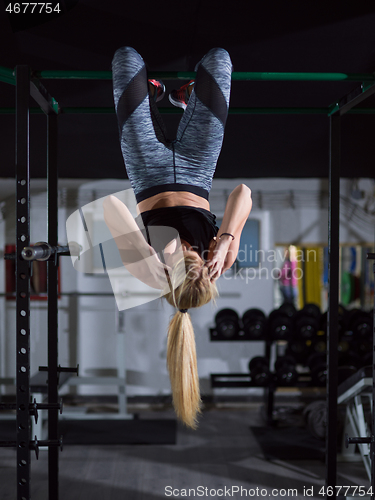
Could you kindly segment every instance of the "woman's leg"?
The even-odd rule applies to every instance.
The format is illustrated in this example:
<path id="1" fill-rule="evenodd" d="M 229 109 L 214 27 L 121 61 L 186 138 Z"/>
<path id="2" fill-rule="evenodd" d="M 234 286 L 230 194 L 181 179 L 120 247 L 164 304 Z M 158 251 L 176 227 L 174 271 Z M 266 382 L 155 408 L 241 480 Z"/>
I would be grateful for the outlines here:
<path id="1" fill-rule="evenodd" d="M 194 184 L 210 191 L 218 157 L 221 150 L 229 105 L 232 65 L 230 57 L 226 50 L 219 48 L 215 48 L 210 50 L 198 64 L 196 68 L 197 73 L 194 88 L 189 99 L 187 107 L 179 125 L 176 140 L 174 144 L 175 156 L 176 182 L 186 184 Z"/>
<path id="2" fill-rule="evenodd" d="M 161 166 L 173 164 L 173 157 L 166 135 L 165 128 L 153 99 L 149 97 L 149 87 L 145 63 L 136 50 L 130 47 L 122 47 L 115 52 L 112 65 L 114 102 L 119 125 L 121 148 L 124 159 L 126 170 L 132 186 L 136 195 L 141 191 L 152 186 L 163 173 Z"/>

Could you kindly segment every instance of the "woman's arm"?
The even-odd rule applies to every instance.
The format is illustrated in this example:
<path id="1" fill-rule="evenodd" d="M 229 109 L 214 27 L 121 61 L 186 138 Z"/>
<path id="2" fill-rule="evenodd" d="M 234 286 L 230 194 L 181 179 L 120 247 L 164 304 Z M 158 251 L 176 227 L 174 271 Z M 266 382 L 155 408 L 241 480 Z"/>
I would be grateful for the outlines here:
<path id="1" fill-rule="evenodd" d="M 117 246 L 125 249 L 131 247 L 136 248 L 144 257 L 148 257 L 150 254 L 150 247 L 141 232 L 138 226 L 126 205 L 113 195 L 109 195 L 103 202 L 104 216 L 104 220 L 116 242 Z"/>
<path id="2" fill-rule="evenodd" d="M 153 288 L 163 289 L 166 284 L 165 270 L 171 271 L 169 267 L 161 263 L 154 249 L 147 243 L 133 217 L 128 209 L 119 199 L 110 194 L 103 202 L 104 216 L 105 223 L 108 226 L 117 246 L 123 263 L 126 269 L 134 276 L 144 283 Z"/>
<path id="3" fill-rule="evenodd" d="M 224 272 L 232 266 L 236 259 L 238 252 L 242 230 L 249 215 L 252 207 L 251 190 L 244 184 L 239 184 L 231 193 L 228 198 L 222 222 L 217 237 L 217 243 L 215 248 L 212 253 L 213 254 L 207 265 L 211 268 L 212 279 L 216 279 Z M 234 236 L 234 240 L 228 235 L 223 234 L 228 233 Z"/>

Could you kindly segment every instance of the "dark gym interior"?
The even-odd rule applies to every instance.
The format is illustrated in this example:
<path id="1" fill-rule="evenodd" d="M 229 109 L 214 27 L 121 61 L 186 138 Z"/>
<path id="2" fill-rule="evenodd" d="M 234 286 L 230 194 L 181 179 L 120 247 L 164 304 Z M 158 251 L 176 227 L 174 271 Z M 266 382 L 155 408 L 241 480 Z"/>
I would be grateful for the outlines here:
<path id="1" fill-rule="evenodd" d="M 252 2 L 240 0 L 228 4 L 199 0 L 187 4 L 90 0 L 65 0 L 34 4 L 4 0 L 0 13 L 0 243 L 3 262 L 0 271 L 0 499 L 58 500 L 103 499 L 160 500 L 165 497 L 242 498 L 257 496 L 319 498 L 333 496 L 374 498 L 375 492 L 373 385 L 374 372 L 375 142 L 375 7 L 368 1 L 355 6 L 338 2 Z M 130 184 L 124 166 L 112 93 L 111 64 L 114 52 L 121 46 L 133 46 L 142 56 L 152 77 L 164 73 L 167 93 L 189 80 L 178 73 L 193 73 L 196 64 L 211 47 L 223 47 L 234 62 L 229 113 L 210 198 L 211 210 L 221 221 L 229 192 L 242 182 L 252 190 L 253 207 L 242 236 L 239 257 L 227 274 L 218 280 L 219 297 L 215 303 L 190 312 L 195 331 L 202 409 L 197 430 L 187 429 L 175 417 L 166 365 L 166 330 L 173 308 L 154 297 L 142 298 L 143 289 L 122 273 L 104 273 L 100 255 L 94 256 L 90 270 L 77 273 L 69 241 L 69 223 L 83 211 L 95 246 L 102 239 L 105 223 L 97 201 L 116 192 L 130 193 Z M 19 257 L 25 241 L 35 245 L 49 241 L 49 262 L 28 262 Z M 182 113 L 165 98 L 158 104 L 171 139 L 175 136 Z M 31 79 L 31 97 L 22 100 L 19 72 Z M 283 272 L 287 261 L 298 277 L 286 287 Z M 20 120 L 20 107 L 29 109 L 29 123 Z M 18 166 L 27 158 L 29 172 Z M 119 289 L 124 291 L 119 301 L 113 297 Z"/>

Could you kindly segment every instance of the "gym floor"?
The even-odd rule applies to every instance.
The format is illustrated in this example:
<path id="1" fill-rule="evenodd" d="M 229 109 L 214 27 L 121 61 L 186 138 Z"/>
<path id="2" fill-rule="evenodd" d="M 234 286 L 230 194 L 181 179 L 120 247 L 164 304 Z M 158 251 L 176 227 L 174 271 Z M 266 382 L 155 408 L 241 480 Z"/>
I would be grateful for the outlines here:
<path id="1" fill-rule="evenodd" d="M 176 445 L 66 445 L 60 455 L 60 500 L 160 500 L 164 498 L 194 497 L 207 498 L 245 498 L 251 496 L 271 496 L 275 498 L 290 496 L 301 499 L 312 495 L 316 498 L 325 498 L 319 492 L 325 483 L 324 453 L 319 454 L 306 447 L 306 452 L 288 459 L 288 440 L 292 447 L 300 443 L 304 447 L 300 432 L 305 432 L 300 416 L 288 418 L 275 427 L 266 427 L 261 416 L 261 405 L 257 403 L 231 404 L 206 406 L 197 431 L 190 431 L 178 424 Z M 16 450 L 3 448 L 0 453 L 0 476 L 1 500 L 14 500 L 16 496 Z M 36 500 L 48 500 L 48 453 L 41 450 L 38 462 L 32 452 L 31 483 L 31 499 Z M 362 461 L 352 463 L 338 463 L 338 486 L 370 486 Z M 280 459 L 277 452 L 268 457 L 259 438 L 265 432 L 273 441 L 285 438 L 280 450 Z M 140 419 L 174 419 L 173 410 L 161 411 L 142 410 L 140 414 Z M 324 451 L 324 443 L 310 436 L 317 447 Z M 292 405 L 286 411 L 294 410 Z"/>

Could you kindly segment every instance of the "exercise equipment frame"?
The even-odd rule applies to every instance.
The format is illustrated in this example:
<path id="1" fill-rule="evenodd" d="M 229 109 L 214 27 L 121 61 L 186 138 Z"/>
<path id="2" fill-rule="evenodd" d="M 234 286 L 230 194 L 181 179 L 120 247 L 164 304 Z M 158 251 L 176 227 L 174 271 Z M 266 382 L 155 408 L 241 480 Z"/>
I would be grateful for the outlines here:
<path id="1" fill-rule="evenodd" d="M 40 446 L 48 446 L 49 498 L 59 500 L 59 473 L 58 448 L 62 448 L 62 441 L 58 434 L 58 412 L 62 407 L 58 400 L 58 379 L 60 371 L 76 372 L 76 369 L 58 367 L 58 183 L 57 160 L 57 104 L 40 83 L 31 77 L 29 66 L 16 66 L 16 228 L 16 250 L 15 254 L 16 270 L 16 405 L 17 412 L 16 425 L 16 442 L 0 442 L 0 446 L 15 446 L 17 450 L 17 500 L 30 500 L 30 480 L 31 450 L 35 450 L 37 458 Z M 30 94 L 47 116 L 47 182 L 48 240 L 55 250 L 47 262 L 48 284 L 47 292 L 48 302 L 48 367 L 38 368 L 48 372 L 48 404 L 30 403 L 30 293 L 31 261 L 23 259 L 23 250 L 30 245 L 30 182 L 29 159 L 29 106 Z M 31 435 L 30 417 L 38 418 L 38 409 L 45 409 L 49 410 L 48 421 L 48 440 L 41 441 Z"/>
<path id="2" fill-rule="evenodd" d="M 43 71 L 31 73 L 29 66 L 17 66 L 15 71 L 0 67 L 0 81 L 16 85 L 16 225 L 17 245 L 16 249 L 17 373 L 17 489 L 17 500 L 30 500 L 30 449 L 38 450 L 39 443 L 36 437 L 32 442 L 30 434 L 30 379 L 30 284 L 30 262 L 23 260 L 21 253 L 23 248 L 29 245 L 30 233 L 29 114 L 29 99 L 30 93 L 47 117 L 48 138 L 47 155 L 48 202 L 48 244 L 57 247 L 57 203 L 58 199 L 57 150 L 57 114 L 65 110 L 60 110 L 57 101 L 48 95 L 38 78 L 50 78 L 111 79 L 111 72 L 79 72 Z M 336 430 L 337 415 L 338 319 L 339 256 L 340 134 L 341 115 L 355 111 L 351 109 L 375 92 L 375 74 L 361 74 L 349 75 L 342 73 L 232 73 L 232 80 L 257 81 L 358 81 L 364 82 L 352 92 L 328 108 L 240 108 L 239 113 L 296 113 L 300 114 L 325 113 L 330 117 L 329 194 L 329 288 L 327 362 L 328 369 L 327 386 L 328 408 L 326 461 L 326 486 L 336 487 L 337 453 Z M 55 258 L 48 261 L 48 397 L 49 401 L 48 438 L 43 444 L 49 446 L 49 498 L 58 500 L 58 447 L 62 446 L 58 436 L 57 384 L 59 371 L 58 364 L 57 311 L 57 277 L 58 257 L 56 253 Z M 194 79 L 195 73 L 184 72 L 157 73 L 165 79 Z M 372 446 L 372 486 L 375 491 L 374 445 Z M 65 112 L 85 112 L 85 108 L 73 108 Z M 102 111 L 98 108 L 90 108 L 90 112 L 109 112 L 107 107 Z M 374 112 L 367 109 L 356 109 L 358 113 Z M 6 108 L 0 112 L 13 113 L 12 108 Z M 0 443 L 0 446 L 9 446 L 9 443 Z"/>

